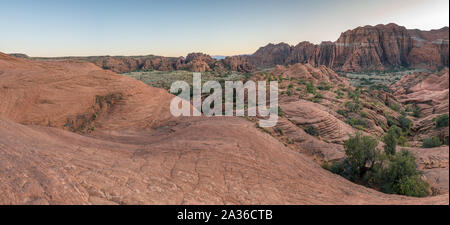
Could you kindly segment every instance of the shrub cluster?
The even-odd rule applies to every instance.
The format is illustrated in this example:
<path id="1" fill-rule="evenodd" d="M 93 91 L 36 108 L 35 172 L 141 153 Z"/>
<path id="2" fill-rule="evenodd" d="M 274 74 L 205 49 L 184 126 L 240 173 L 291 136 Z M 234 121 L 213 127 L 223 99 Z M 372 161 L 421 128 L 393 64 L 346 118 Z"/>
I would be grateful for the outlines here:
<path id="1" fill-rule="evenodd" d="M 312 82 L 310 82 L 306 84 L 306 89 L 307 93 L 317 94 L 316 93 L 316 88 Z"/>
<path id="2" fill-rule="evenodd" d="M 407 116 L 402 115 L 397 118 L 399 122 L 401 129 L 402 127 L 403 132 L 409 132 L 410 129 L 412 125 L 412 121 L 409 119 L 405 117 Z"/>
<path id="3" fill-rule="evenodd" d="M 359 118 L 347 118 L 345 122 L 353 127 L 357 128 L 358 129 L 368 128 L 369 126 L 369 125 L 366 120 Z"/>
<path id="4" fill-rule="evenodd" d="M 342 162 L 334 163 L 333 165 L 324 167 L 337 174 L 338 174 L 351 181 L 363 184 L 369 187 L 375 188 L 385 193 L 396 194 L 419 197 L 426 197 L 429 193 L 429 185 L 420 178 L 420 174 L 417 168 L 414 155 L 410 152 L 404 149 L 397 153 L 394 148 L 385 153 L 377 149 L 378 141 L 370 136 L 362 136 L 359 132 L 356 135 L 349 138 L 344 144 L 346 157 Z M 393 129 L 387 134 L 395 138 L 395 130 Z"/>
<path id="5" fill-rule="evenodd" d="M 431 138 L 427 138 L 423 140 L 423 144 L 422 147 L 425 148 L 432 148 L 441 146 L 442 144 L 441 139 L 440 141 L 439 137 L 429 137 Z"/>
<path id="6" fill-rule="evenodd" d="M 320 90 L 330 90 L 332 87 L 329 83 L 321 82 L 317 88 Z"/>
<path id="7" fill-rule="evenodd" d="M 446 127 L 449 126 L 449 116 L 448 114 L 444 114 L 440 116 L 436 119 L 436 128 Z"/>

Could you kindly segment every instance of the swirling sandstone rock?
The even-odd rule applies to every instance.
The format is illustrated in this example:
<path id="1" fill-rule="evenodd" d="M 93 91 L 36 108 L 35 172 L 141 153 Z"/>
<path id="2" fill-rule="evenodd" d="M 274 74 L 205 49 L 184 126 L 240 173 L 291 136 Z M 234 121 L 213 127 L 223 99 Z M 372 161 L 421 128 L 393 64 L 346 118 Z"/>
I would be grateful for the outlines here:
<path id="1" fill-rule="evenodd" d="M 36 62 L 10 57 L 0 53 L 0 204 L 448 204 L 448 194 L 426 198 L 415 198 L 385 194 L 352 183 L 323 169 L 311 160 L 300 154 L 289 149 L 269 135 L 256 128 L 254 124 L 242 118 L 208 118 L 204 117 L 184 118 L 174 118 L 169 114 L 168 104 L 173 96 L 162 90 L 149 87 L 138 81 L 103 70 L 89 63 L 71 62 Z M 96 109 L 102 109 L 92 122 L 99 127 L 88 134 L 83 135 L 59 129 L 68 117 L 92 113 Z"/>
<path id="2" fill-rule="evenodd" d="M 435 73 L 427 72 L 414 73 L 406 76 L 391 86 L 394 91 L 395 89 L 395 95 L 399 102 L 406 104 L 412 104 L 420 111 L 420 117 L 416 120 L 412 129 L 415 133 L 414 137 L 417 142 L 432 136 L 438 136 L 447 141 L 449 137 L 448 127 L 439 129 L 435 129 L 435 124 L 434 119 L 441 115 L 449 113 L 449 70 L 447 68 Z"/>
<path id="3" fill-rule="evenodd" d="M 329 142 L 342 144 L 345 140 L 349 139 L 349 135 L 355 134 L 356 130 L 347 124 L 333 116 L 325 107 L 315 103 L 309 101 L 303 100 L 299 100 L 295 102 L 284 103 L 280 104 L 281 108 L 291 122 L 299 126 L 307 127 L 312 125 L 317 129 L 321 137 Z"/>

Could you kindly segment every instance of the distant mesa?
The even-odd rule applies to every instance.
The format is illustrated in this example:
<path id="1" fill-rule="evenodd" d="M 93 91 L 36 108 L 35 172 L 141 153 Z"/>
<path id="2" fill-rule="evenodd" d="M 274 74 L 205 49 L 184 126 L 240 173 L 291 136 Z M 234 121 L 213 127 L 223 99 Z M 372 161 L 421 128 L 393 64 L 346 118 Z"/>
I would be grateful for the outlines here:
<path id="1" fill-rule="evenodd" d="M 82 60 L 91 62 L 105 69 L 119 73 L 123 73 L 141 70 L 151 70 L 168 71 L 181 69 L 196 72 L 215 71 L 219 72 L 231 70 L 241 72 L 252 72 L 259 68 L 265 68 L 280 65 L 292 65 L 298 63 L 309 64 L 316 66 L 324 65 L 336 71 L 355 72 L 372 70 L 387 70 L 400 67 L 423 68 L 434 70 L 438 70 L 449 66 L 449 28 L 445 27 L 437 30 L 423 31 L 416 29 L 410 30 L 392 23 L 387 25 L 365 26 L 343 32 L 335 42 L 325 41 L 318 45 L 305 41 L 293 46 L 286 43 L 275 44 L 271 43 L 258 49 L 254 54 L 248 55 L 226 56 L 219 55 L 211 56 L 201 53 L 191 53 L 185 57 L 167 57 L 150 55 L 146 56 L 107 56 L 85 57 L 34 58 L 36 60 L 49 60 L 72 59 Z M 28 58 L 25 54 L 9 54 L 15 57 Z"/>
<path id="2" fill-rule="evenodd" d="M 369 70 L 386 70 L 395 67 L 410 67 L 434 69 L 440 69 L 449 65 L 448 59 L 449 39 L 449 28 L 447 27 L 437 30 L 426 31 L 414 30 L 408 30 L 404 27 L 393 24 L 370 26 L 359 27 L 342 33 L 336 42 L 323 42 L 318 45 L 313 44 L 309 42 L 301 42 L 295 46 L 291 46 L 285 43 L 273 44 L 269 44 L 257 50 L 253 55 L 249 56 L 251 62 L 260 67 L 269 67 L 277 65 L 286 65 L 298 63 L 308 63 L 315 66 L 324 65 L 334 70 L 350 72 L 355 72 Z"/>

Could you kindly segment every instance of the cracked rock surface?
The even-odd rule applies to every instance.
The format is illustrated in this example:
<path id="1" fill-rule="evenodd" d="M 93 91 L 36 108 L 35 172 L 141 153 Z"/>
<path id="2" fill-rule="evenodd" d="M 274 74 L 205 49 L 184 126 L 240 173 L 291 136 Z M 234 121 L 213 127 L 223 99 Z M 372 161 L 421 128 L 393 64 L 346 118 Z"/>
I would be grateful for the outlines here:
<path id="1" fill-rule="evenodd" d="M 205 117 L 171 118 L 168 108 L 172 96 L 163 90 L 149 87 L 140 82 L 101 69 L 92 64 L 75 62 L 33 62 L 23 59 L 16 59 L 0 53 L 0 204 L 449 204 L 448 194 L 424 198 L 416 198 L 384 194 L 348 181 L 323 169 L 310 158 L 288 148 L 244 118 L 209 118 Z"/>

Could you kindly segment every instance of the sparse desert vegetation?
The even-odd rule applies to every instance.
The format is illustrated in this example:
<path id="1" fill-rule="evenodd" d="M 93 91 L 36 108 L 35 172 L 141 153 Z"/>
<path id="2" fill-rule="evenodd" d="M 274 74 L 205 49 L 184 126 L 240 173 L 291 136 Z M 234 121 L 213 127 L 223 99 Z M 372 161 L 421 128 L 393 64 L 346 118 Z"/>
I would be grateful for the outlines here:
<path id="1" fill-rule="evenodd" d="M 17 13 L 6 14 L 5 24 L 13 29 L 5 31 L 8 41 L 22 44 L 19 49 L 34 49 L 33 44 L 45 41 L 53 47 L 78 42 L 71 47 L 79 55 L 88 48 L 146 55 L 106 55 L 65 57 L 30 57 L 23 53 L 0 54 L 0 204 L 198 204 L 202 205 L 307 204 L 438 204 L 449 205 L 449 98 L 448 27 L 430 31 L 412 30 L 394 23 L 362 26 L 342 32 L 337 39 L 316 44 L 302 40 L 294 45 L 286 43 L 271 43 L 258 48 L 253 24 L 269 26 L 303 22 L 303 20 L 272 22 L 279 11 L 270 9 L 269 13 L 250 13 L 255 17 L 241 20 L 250 14 L 240 13 L 237 20 L 218 20 L 207 11 L 179 18 L 184 13 L 170 13 L 170 19 L 159 17 L 157 8 L 160 3 L 147 7 L 137 4 L 138 10 L 129 16 L 121 8 L 119 16 L 108 14 L 111 4 L 101 13 L 101 24 L 89 27 L 86 37 L 103 38 L 79 47 L 85 40 L 75 40 L 84 29 L 72 29 L 63 12 L 56 17 L 66 26 L 26 26 L 25 17 L 20 18 L 20 27 L 11 20 Z M 253 107 L 252 92 L 245 93 L 234 91 L 232 96 L 223 96 L 226 81 L 266 81 L 266 90 L 258 93 L 257 103 L 266 105 L 266 109 L 255 115 L 247 114 L 261 105 Z M 221 85 L 198 95 L 193 91 L 193 73 L 201 73 L 202 83 L 215 80 Z M 190 92 L 168 93 L 175 81 L 186 81 L 190 86 Z M 189 100 L 178 102 L 190 114 L 174 113 L 179 93 L 185 93 Z M 294 37 L 279 36 L 287 32 L 272 32 L 261 40 L 290 40 Z M 229 109 L 243 109 L 224 116 L 225 107 L 208 115 L 208 106 L 225 106 Z M 234 50 L 228 42 L 237 39 L 226 37 L 239 30 L 240 43 Z M 278 82 L 277 102 L 273 102 L 269 82 Z M 228 51 L 229 55 L 212 55 L 192 50 Z M 259 122 L 277 114 L 276 122 L 271 127 Z M 90 20 L 71 21 L 75 24 L 98 23 L 96 18 L 86 17 Z M 45 49 L 61 55 L 65 50 L 38 46 Z M 22 35 L 48 29 L 48 34 Z M 131 49 L 123 48 L 130 39 L 135 41 Z M 148 49 L 156 49 L 160 55 L 145 54 Z M 156 45 L 169 42 L 168 51 Z M 120 23 L 106 24 L 113 19 L 119 19 Z M 55 40 L 65 35 L 71 35 L 68 39 Z M 213 95 L 213 90 L 221 90 L 220 95 Z M 284 4 L 267 4 L 274 8 Z M 204 4 L 194 10 L 211 6 Z M 149 14 L 156 18 L 144 20 Z M 16 37 L 18 26 L 22 34 Z M 198 106 L 196 99 L 206 104 Z M 283 15 L 275 19 L 291 18 Z M 249 31 L 252 39 L 245 38 Z M 299 32 L 295 24 L 292 31 Z M 254 48 L 255 52 L 244 52 Z"/>
<path id="2" fill-rule="evenodd" d="M 323 166 L 334 173 L 338 174 L 354 182 L 360 183 L 380 190 L 386 193 L 395 194 L 399 194 L 417 197 L 424 197 L 430 194 L 429 185 L 420 178 L 420 174 L 415 161 L 415 156 L 410 152 L 406 150 L 396 151 L 395 143 L 389 142 L 394 140 L 395 136 L 390 133 L 385 140 L 387 146 L 384 152 L 377 149 L 378 141 L 370 136 L 364 136 L 358 133 L 344 142 L 346 157 L 343 161 L 329 165 Z"/>

